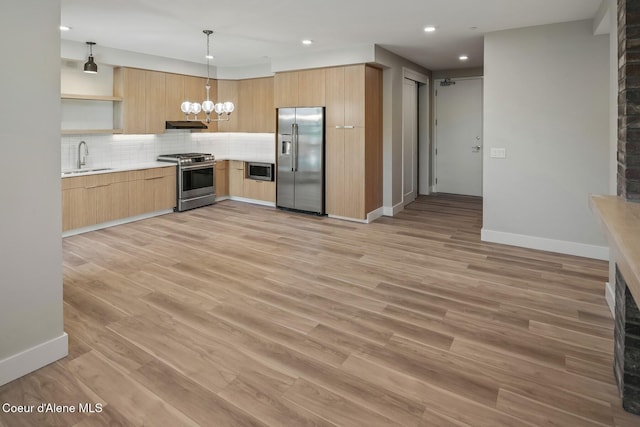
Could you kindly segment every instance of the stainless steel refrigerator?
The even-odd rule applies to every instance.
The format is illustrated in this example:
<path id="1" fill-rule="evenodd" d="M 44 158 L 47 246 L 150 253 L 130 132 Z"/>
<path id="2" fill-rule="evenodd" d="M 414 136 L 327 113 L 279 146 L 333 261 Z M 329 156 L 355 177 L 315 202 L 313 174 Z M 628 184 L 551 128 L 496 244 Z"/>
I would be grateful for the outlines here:
<path id="1" fill-rule="evenodd" d="M 311 108 L 278 108 L 278 147 L 277 190 L 276 203 L 278 207 L 316 213 L 321 215 L 325 213 L 324 175 L 325 163 L 324 152 L 324 107 L 313 107 Z"/>

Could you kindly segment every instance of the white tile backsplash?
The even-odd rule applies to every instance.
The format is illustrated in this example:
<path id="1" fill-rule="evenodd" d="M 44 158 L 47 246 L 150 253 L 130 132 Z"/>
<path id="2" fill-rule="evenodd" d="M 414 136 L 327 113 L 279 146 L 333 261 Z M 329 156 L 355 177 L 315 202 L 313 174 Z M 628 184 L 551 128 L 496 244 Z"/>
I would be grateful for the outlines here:
<path id="1" fill-rule="evenodd" d="M 219 159 L 226 159 L 249 160 L 275 163 L 275 137 L 273 133 L 198 133 L 181 130 L 171 130 L 164 134 L 158 135 L 64 135 L 61 139 L 61 162 L 62 170 L 75 169 L 77 165 L 78 145 L 81 140 L 86 141 L 90 153 L 86 158 L 86 168 L 113 167 L 119 167 L 155 161 L 160 154 L 166 154 L 192 152 L 200 152 L 211 153 Z"/>

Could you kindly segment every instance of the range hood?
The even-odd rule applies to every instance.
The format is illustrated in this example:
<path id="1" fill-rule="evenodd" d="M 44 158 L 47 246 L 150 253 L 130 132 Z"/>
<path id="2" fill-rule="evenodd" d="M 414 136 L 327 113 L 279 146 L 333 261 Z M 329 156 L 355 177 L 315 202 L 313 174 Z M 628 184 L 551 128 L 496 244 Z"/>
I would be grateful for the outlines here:
<path id="1" fill-rule="evenodd" d="M 165 129 L 208 129 L 207 125 L 202 122 L 198 121 L 188 121 L 166 121 Z"/>

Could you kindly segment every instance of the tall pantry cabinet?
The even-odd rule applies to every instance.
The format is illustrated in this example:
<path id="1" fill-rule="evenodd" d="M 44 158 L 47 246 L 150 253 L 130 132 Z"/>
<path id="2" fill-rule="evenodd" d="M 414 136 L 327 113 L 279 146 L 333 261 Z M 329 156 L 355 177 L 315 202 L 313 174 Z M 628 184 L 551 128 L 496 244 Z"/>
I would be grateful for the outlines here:
<path id="1" fill-rule="evenodd" d="M 361 220 L 367 220 L 367 214 L 382 207 L 382 70 L 362 64 L 350 66 L 325 69 L 326 123 L 326 212 L 331 216 Z"/>

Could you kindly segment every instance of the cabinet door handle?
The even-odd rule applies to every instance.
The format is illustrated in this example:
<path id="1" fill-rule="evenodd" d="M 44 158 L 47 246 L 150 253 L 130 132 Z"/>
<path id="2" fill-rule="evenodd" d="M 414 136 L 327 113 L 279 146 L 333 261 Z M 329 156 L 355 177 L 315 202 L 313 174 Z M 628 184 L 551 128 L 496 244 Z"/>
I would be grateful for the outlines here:
<path id="1" fill-rule="evenodd" d="M 111 185 L 109 184 L 104 184 L 100 185 L 98 185 L 87 187 L 84 188 L 88 189 L 92 189 L 96 188 L 107 187 Z"/>
<path id="2" fill-rule="evenodd" d="M 345 126 L 336 125 L 335 128 L 338 129 L 343 129 L 344 127 Z"/>
<path id="3" fill-rule="evenodd" d="M 164 178 L 165 177 L 162 176 L 158 177 L 147 178 L 144 180 L 155 180 Z"/>
<path id="4" fill-rule="evenodd" d="M 346 125 L 348 126 L 343 126 L 344 129 L 353 129 L 356 127 L 352 125 Z"/>

